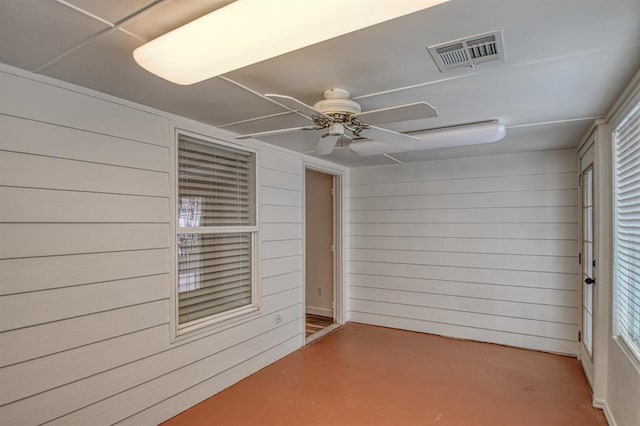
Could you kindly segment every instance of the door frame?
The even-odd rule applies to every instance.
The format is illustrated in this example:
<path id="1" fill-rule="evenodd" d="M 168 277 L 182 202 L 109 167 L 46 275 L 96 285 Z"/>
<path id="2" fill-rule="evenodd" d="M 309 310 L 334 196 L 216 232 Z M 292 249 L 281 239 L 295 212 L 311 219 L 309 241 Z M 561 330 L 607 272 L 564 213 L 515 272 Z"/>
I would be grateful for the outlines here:
<path id="1" fill-rule="evenodd" d="M 303 260 L 302 277 L 303 281 L 302 296 L 302 314 L 301 345 L 308 344 L 345 323 L 344 284 L 344 231 L 343 198 L 345 193 L 344 188 L 345 182 L 343 170 L 305 160 L 303 164 L 302 207 L 302 229 L 303 237 L 302 242 Z M 333 324 L 307 338 L 305 334 L 306 299 L 306 238 L 306 173 L 307 169 L 333 176 L 334 182 L 333 213 L 333 232 L 334 236 L 333 271 L 333 297 L 334 301 L 333 312 Z"/>

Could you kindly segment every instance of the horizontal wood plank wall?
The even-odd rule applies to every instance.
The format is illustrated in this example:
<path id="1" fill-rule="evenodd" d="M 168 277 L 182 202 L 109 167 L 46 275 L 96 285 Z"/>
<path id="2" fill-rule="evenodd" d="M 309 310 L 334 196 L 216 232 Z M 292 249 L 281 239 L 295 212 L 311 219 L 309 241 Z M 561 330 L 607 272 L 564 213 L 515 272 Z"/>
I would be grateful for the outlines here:
<path id="1" fill-rule="evenodd" d="M 539 152 L 445 160 L 352 170 L 350 193 L 350 316 L 353 321 L 568 354 L 576 354 L 579 317 L 578 239 L 579 195 L 577 189 L 576 153 L 572 151 Z"/>
<path id="2" fill-rule="evenodd" d="M 298 348 L 303 340 L 302 289 L 302 160 L 299 155 L 265 147 L 260 147 L 260 241 L 261 311 L 250 319 L 218 331 L 171 343 L 170 329 L 171 259 L 170 151 L 173 143 L 172 121 L 179 119 L 105 98 L 47 80 L 39 81 L 0 71 L 0 86 L 4 89 L 0 105 L 0 371 L 0 421 L 3 425 L 70 424 L 156 424 L 182 411 Z"/>

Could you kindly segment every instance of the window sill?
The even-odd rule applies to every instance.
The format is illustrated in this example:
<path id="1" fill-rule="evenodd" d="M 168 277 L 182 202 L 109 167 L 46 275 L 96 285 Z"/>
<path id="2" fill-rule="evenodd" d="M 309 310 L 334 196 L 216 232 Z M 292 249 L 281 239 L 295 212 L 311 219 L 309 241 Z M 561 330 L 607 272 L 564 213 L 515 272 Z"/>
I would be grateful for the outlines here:
<path id="1" fill-rule="evenodd" d="M 615 343 L 623 354 L 627 359 L 630 365 L 632 365 L 635 370 L 640 376 L 640 359 L 624 340 L 624 339 L 619 336 L 615 336 L 613 339 Z"/>
<path id="2" fill-rule="evenodd" d="M 187 343 L 194 340 L 232 328 L 252 320 L 260 314 L 260 308 L 254 305 L 245 307 L 213 317 L 204 319 L 178 328 L 173 334 L 170 344 L 178 344 Z"/>

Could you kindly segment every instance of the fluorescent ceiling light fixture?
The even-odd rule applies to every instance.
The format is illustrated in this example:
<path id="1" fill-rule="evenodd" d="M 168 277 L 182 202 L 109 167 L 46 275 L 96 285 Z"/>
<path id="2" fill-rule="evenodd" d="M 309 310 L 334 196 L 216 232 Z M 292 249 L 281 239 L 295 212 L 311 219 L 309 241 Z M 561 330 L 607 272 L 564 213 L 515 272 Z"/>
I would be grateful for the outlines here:
<path id="1" fill-rule="evenodd" d="M 230 4 L 166 34 L 136 49 L 133 54 L 138 64 L 152 73 L 172 82 L 184 85 L 192 84 L 277 56 L 380 23 L 441 4 L 450 0 L 324 0 L 320 2 L 312 2 L 305 0 L 237 0 Z"/>
<path id="2" fill-rule="evenodd" d="M 439 130 L 411 133 L 411 136 L 417 136 L 423 140 L 416 142 L 414 146 L 409 148 L 405 147 L 394 146 L 393 144 L 372 140 L 352 142 L 349 146 L 350 149 L 360 156 L 367 156 L 434 149 L 440 148 L 455 147 L 491 143 L 501 140 L 506 136 L 506 129 L 504 125 L 498 122 L 487 122 L 475 124 L 458 126 Z"/>

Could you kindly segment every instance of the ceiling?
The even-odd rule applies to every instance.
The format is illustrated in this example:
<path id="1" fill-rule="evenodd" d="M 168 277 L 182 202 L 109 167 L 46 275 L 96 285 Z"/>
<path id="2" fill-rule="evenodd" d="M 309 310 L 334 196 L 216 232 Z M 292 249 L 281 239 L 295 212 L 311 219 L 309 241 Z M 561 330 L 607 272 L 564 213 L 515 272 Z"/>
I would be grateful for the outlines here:
<path id="1" fill-rule="evenodd" d="M 439 110 L 436 118 L 384 125 L 396 131 L 409 131 L 498 119 L 507 126 L 507 136 L 502 141 L 490 144 L 393 154 L 393 158 L 383 156 L 359 157 L 347 149 L 338 149 L 324 159 L 352 167 L 407 162 L 470 155 L 575 147 L 596 118 L 603 117 L 640 65 L 640 6 L 637 0 L 458 0 L 336 38 L 189 86 L 179 86 L 163 80 L 140 68 L 131 57 L 134 49 L 147 41 L 231 2 L 229 0 L 4 0 L 0 2 L 0 62 L 103 92 L 240 133 L 247 133 L 309 124 L 260 94 L 276 93 L 295 97 L 311 105 L 322 97 L 323 90 L 333 87 L 347 88 L 365 111 L 419 101 L 426 101 Z M 503 30 L 507 60 L 441 74 L 424 47 L 495 30 Z M 267 142 L 311 155 L 319 136 L 318 132 L 296 132 L 262 139 Z M 273 114 L 277 117 L 240 124 L 232 123 Z"/>

